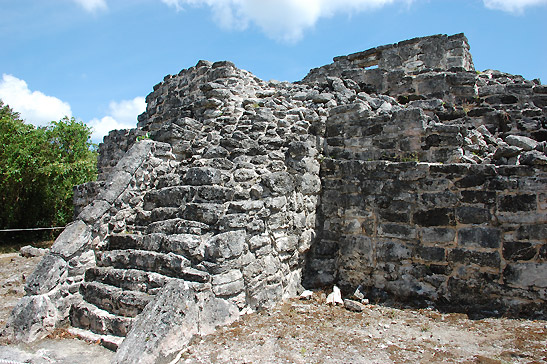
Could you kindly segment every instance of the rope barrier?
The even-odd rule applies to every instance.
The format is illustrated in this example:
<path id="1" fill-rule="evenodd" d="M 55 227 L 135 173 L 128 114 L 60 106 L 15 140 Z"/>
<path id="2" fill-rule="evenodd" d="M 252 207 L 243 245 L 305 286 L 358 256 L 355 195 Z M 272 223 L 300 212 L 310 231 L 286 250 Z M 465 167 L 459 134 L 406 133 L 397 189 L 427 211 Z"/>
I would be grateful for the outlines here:
<path id="1" fill-rule="evenodd" d="M 42 228 L 33 228 L 15 229 L 8 229 L 0 230 L 0 232 L 9 232 L 28 231 L 32 231 L 51 230 L 56 230 L 63 229 L 66 227 L 62 226 L 64 227 L 60 227 Z"/>

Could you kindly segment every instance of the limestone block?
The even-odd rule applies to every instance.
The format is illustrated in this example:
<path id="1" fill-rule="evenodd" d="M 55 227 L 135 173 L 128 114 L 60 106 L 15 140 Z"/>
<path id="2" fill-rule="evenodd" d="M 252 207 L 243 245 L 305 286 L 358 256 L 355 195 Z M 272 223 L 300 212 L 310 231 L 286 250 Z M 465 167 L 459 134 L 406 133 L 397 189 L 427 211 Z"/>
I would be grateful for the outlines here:
<path id="1" fill-rule="evenodd" d="M 84 208 L 77 218 L 89 224 L 93 224 L 98 220 L 111 208 L 111 204 L 106 201 L 102 200 L 96 200 Z"/>
<path id="2" fill-rule="evenodd" d="M 91 228 L 81 220 L 77 220 L 66 227 L 56 240 L 51 249 L 51 252 L 59 255 L 68 260 L 78 253 L 80 253 L 89 248 L 92 236 Z"/>
<path id="3" fill-rule="evenodd" d="M 208 167 L 192 167 L 188 169 L 184 178 L 185 183 L 196 186 L 206 185 L 221 184 L 223 180 L 223 175 L 221 171 L 217 169 Z"/>
<path id="4" fill-rule="evenodd" d="M 536 287 L 547 288 L 547 263 L 514 263 L 507 266 L 504 272 L 504 277 L 507 283 L 522 287 Z"/>
<path id="5" fill-rule="evenodd" d="M 145 308 L 143 312 L 138 316 L 126 338 L 118 349 L 112 363 L 127 364 L 135 363 L 144 364 L 168 363 L 176 359 L 178 354 L 182 351 L 194 335 L 204 335 L 212 333 L 216 326 L 229 324 L 239 318 L 239 310 L 234 304 L 222 299 L 216 298 L 210 290 L 198 292 L 181 281 L 173 281 L 163 288 L 155 300 Z"/>
<path id="6" fill-rule="evenodd" d="M 56 307 L 51 301 L 49 297 L 45 295 L 36 295 L 32 296 L 26 296 L 19 300 L 12 312 L 6 327 L 6 333 L 10 339 L 15 341 L 30 342 L 44 338 L 50 332 L 54 329 L 59 321 L 58 312 Z"/>
<path id="7" fill-rule="evenodd" d="M 343 300 L 344 306 L 345 308 L 350 311 L 357 312 L 362 312 L 366 307 L 365 305 L 359 302 L 353 300 L 345 299 Z"/>
<path id="8" fill-rule="evenodd" d="M 141 166 L 144 160 L 146 159 L 150 152 L 154 143 L 152 140 L 142 140 L 142 141 L 135 143 L 118 163 L 114 169 L 113 174 L 117 171 L 123 171 L 129 174 L 129 175 L 133 175 L 137 169 Z"/>
<path id="9" fill-rule="evenodd" d="M 213 262 L 236 258 L 242 254 L 246 248 L 246 234 L 244 230 L 238 230 L 219 234 L 214 236 L 206 241 L 204 244 L 205 248 L 205 259 Z"/>
<path id="10" fill-rule="evenodd" d="M 29 245 L 27 245 L 20 248 L 19 253 L 22 257 L 31 258 L 29 257 L 34 257 L 43 256 L 48 253 L 49 253 L 50 249 L 45 249 L 33 247 Z"/>
<path id="11" fill-rule="evenodd" d="M 496 251 L 492 252 L 482 252 L 463 249 L 452 249 L 448 254 L 448 261 L 453 262 L 462 263 L 468 265 L 474 264 L 486 267 L 499 268 L 501 263 L 499 252 Z"/>
<path id="12" fill-rule="evenodd" d="M 515 135 L 510 135 L 505 138 L 505 142 L 511 146 L 515 146 L 521 148 L 525 151 L 530 151 L 534 149 L 535 149 L 538 144 L 539 143 L 535 140 L 528 137 Z"/>
<path id="13" fill-rule="evenodd" d="M 290 192 L 294 191 L 294 182 L 293 178 L 289 173 L 285 172 L 275 172 L 262 176 L 262 181 L 265 186 L 269 188 L 273 195 L 286 195 Z"/>
<path id="14" fill-rule="evenodd" d="M 41 295 L 49 292 L 63 282 L 66 277 L 66 273 L 68 265 L 64 259 L 56 255 L 49 253 L 40 262 L 32 273 L 28 278 L 25 287 L 25 291 L 27 295 Z"/>
<path id="15" fill-rule="evenodd" d="M 521 165 L 547 165 L 547 156 L 543 153 L 539 151 L 535 150 L 534 150 L 522 154 L 519 160 Z"/>

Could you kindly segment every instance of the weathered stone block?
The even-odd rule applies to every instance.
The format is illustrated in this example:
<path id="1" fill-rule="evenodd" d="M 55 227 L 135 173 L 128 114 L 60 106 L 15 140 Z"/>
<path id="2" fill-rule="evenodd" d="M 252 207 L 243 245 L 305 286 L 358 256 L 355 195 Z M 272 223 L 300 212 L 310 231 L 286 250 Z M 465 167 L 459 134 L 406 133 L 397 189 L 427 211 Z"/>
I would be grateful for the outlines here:
<path id="1" fill-rule="evenodd" d="M 492 191 L 472 190 L 465 190 L 461 191 L 461 197 L 462 197 L 461 201 L 465 203 L 476 203 L 491 204 L 495 203 L 496 199 L 496 193 Z"/>
<path id="2" fill-rule="evenodd" d="M 215 261 L 219 261 L 236 258 L 242 254 L 246 248 L 246 240 L 245 242 L 246 235 L 245 231 L 239 230 L 237 231 L 232 231 L 216 235 L 205 241 L 205 259 L 215 262 Z"/>
<path id="3" fill-rule="evenodd" d="M 143 239 L 143 235 L 127 234 L 110 234 L 106 240 L 106 244 L 104 246 L 103 250 L 112 250 L 135 249 L 144 249 Z M 147 245 L 151 248 L 146 250 L 160 251 L 161 247 L 161 239 L 165 235 L 155 234 L 153 235 L 157 236 L 153 243 Z"/>
<path id="4" fill-rule="evenodd" d="M 498 210 L 505 212 L 533 211 L 537 210 L 537 200 L 536 195 L 532 194 L 517 194 L 515 195 L 510 195 L 500 196 L 498 203 Z"/>
<path id="5" fill-rule="evenodd" d="M 433 228 L 422 228 L 420 231 L 421 241 L 425 243 L 438 243 L 443 244 L 455 242 L 456 230 L 457 229 L 449 228 L 431 227 Z"/>
<path id="6" fill-rule="evenodd" d="M 144 196 L 144 210 L 151 210 L 158 207 L 179 207 L 189 200 L 190 196 L 191 190 L 188 186 L 176 186 L 172 187 L 168 187 L 158 190 L 152 190 L 147 192 Z"/>
<path id="7" fill-rule="evenodd" d="M 27 279 L 25 287 L 25 291 L 27 295 L 35 295 L 46 294 L 63 282 L 66 277 L 66 272 L 68 268 L 68 265 L 64 259 L 56 255 L 50 254 L 45 255 L 35 269 Z"/>
<path id="8" fill-rule="evenodd" d="M 143 162 L 147 157 L 151 150 L 154 143 L 152 140 L 144 140 L 134 144 L 115 167 L 115 171 L 123 171 L 131 175 L 133 175 L 137 169 L 141 166 Z"/>
<path id="9" fill-rule="evenodd" d="M 215 201 L 222 202 L 232 200 L 235 192 L 234 189 L 220 186 L 200 186 L 197 191 L 200 198 L 207 201 Z"/>
<path id="10" fill-rule="evenodd" d="M 318 175 L 313 174 L 309 173 L 305 173 L 301 178 L 300 183 L 300 190 L 303 194 L 310 195 L 317 194 L 320 192 L 321 188 L 321 181 Z"/>
<path id="11" fill-rule="evenodd" d="M 156 252 L 137 250 L 117 250 L 113 251 L 101 252 L 97 255 L 97 265 L 104 267 L 111 266 L 115 268 L 124 269 L 130 268 L 159 273 L 171 277 L 181 277 L 184 267 L 190 266 L 190 261 L 185 257 L 172 253 L 165 254 Z"/>
<path id="12" fill-rule="evenodd" d="M 508 265 L 504 271 L 504 279 L 509 284 L 524 287 L 536 287 L 547 288 L 547 263 L 513 263 Z"/>
<path id="13" fill-rule="evenodd" d="M 162 239 L 162 244 L 161 244 L 163 252 L 172 252 L 176 254 L 183 255 L 195 260 L 200 261 L 204 258 L 204 248 L 202 244 L 202 240 L 200 236 L 195 234 L 171 234 Z M 151 237 L 155 235 L 153 235 L 147 235 Z"/>
<path id="14" fill-rule="evenodd" d="M 285 172 L 275 172 L 262 176 L 262 181 L 265 186 L 275 195 L 285 195 L 293 191 L 295 187 L 293 177 L 289 173 Z"/>
<path id="15" fill-rule="evenodd" d="M 503 242 L 503 257 L 507 260 L 517 261 L 520 260 L 529 260 L 535 257 L 537 253 L 537 248 L 530 243 L 526 242 Z"/>
<path id="16" fill-rule="evenodd" d="M 129 173 L 122 170 L 123 171 L 118 171 L 114 174 L 110 176 L 112 177 L 106 182 L 106 187 L 103 191 L 99 193 L 98 198 L 106 201 L 111 204 L 115 202 L 118 198 L 128 187 L 133 177 L 133 175 Z"/>
<path id="17" fill-rule="evenodd" d="M 109 203 L 103 200 L 95 200 L 89 205 L 84 208 L 78 216 L 77 218 L 89 224 L 93 224 L 107 212 L 111 207 Z"/>
<path id="18" fill-rule="evenodd" d="M 404 212 L 394 211 L 390 209 L 383 209 L 379 211 L 379 215 L 382 220 L 390 222 L 401 223 L 409 223 L 410 221 L 410 215 L 408 212 Z"/>
<path id="19" fill-rule="evenodd" d="M 439 247 L 435 247 L 418 246 L 416 249 L 416 255 L 420 258 L 426 261 L 441 262 L 446 260 L 446 253 L 444 248 Z"/>
<path id="20" fill-rule="evenodd" d="M 414 213 L 413 218 L 414 223 L 423 226 L 448 226 L 455 225 L 454 209 L 448 208 L 439 208 L 430 210 L 420 211 Z"/>
<path id="21" fill-rule="evenodd" d="M 51 332 L 57 325 L 62 318 L 59 315 L 56 307 L 48 296 L 44 295 L 25 296 L 19 300 L 17 304 L 14 308 L 6 326 L 6 330 L 8 337 L 16 342 L 32 342 L 43 338 Z"/>
<path id="22" fill-rule="evenodd" d="M 224 210 L 223 204 L 207 203 L 189 203 L 185 205 L 184 209 L 181 214 L 182 218 L 189 220 L 200 222 L 211 225 L 216 223 L 222 214 Z"/>
<path id="23" fill-rule="evenodd" d="M 411 249 L 401 242 L 386 240 L 380 240 L 376 242 L 376 257 L 378 260 L 390 262 L 395 261 L 400 261 L 404 259 L 409 259 L 412 254 Z"/>
<path id="24" fill-rule="evenodd" d="M 425 193 L 421 194 L 421 201 L 424 207 L 425 208 L 429 208 L 452 207 L 457 204 L 459 199 L 459 195 L 455 193 L 448 191 L 443 192 L 429 193 Z"/>
<path id="25" fill-rule="evenodd" d="M 456 218 L 458 222 L 465 224 L 478 224 L 487 223 L 491 221 L 492 217 L 490 211 L 487 209 L 478 207 L 470 206 L 464 206 L 456 208 Z"/>
<path id="26" fill-rule="evenodd" d="M 463 246 L 470 246 L 486 248 L 491 248 L 496 249 L 500 247 L 501 234 L 499 229 L 494 228 L 480 227 L 473 227 L 469 228 L 462 228 L 458 230 L 458 245 Z"/>
<path id="27" fill-rule="evenodd" d="M 117 352 L 112 363 L 147 363 L 170 362 L 174 359 L 180 350 L 189 342 L 193 335 L 205 335 L 211 333 L 217 325 L 226 325 L 239 317 L 237 307 L 225 300 L 215 298 L 211 291 L 197 292 L 189 287 L 183 282 L 178 281 L 171 283 L 163 289 L 153 304 L 149 304 L 132 326 L 131 330 Z"/>
<path id="28" fill-rule="evenodd" d="M 89 248 L 92 235 L 91 228 L 86 224 L 80 220 L 77 220 L 66 227 L 56 240 L 51 249 L 51 252 L 60 255 L 66 260 L 71 258 L 78 253 L 80 253 Z"/>
<path id="29" fill-rule="evenodd" d="M 498 252 L 482 252 L 474 251 L 463 249 L 454 249 L 449 252 L 448 256 L 448 260 L 453 262 L 466 264 L 464 265 L 476 264 L 480 266 L 496 268 L 500 266 L 501 260 Z"/>
<path id="30" fill-rule="evenodd" d="M 221 184 L 223 181 L 223 175 L 222 171 L 214 168 L 206 167 L 192 167 L 188 169 L 184 178 L 184 182 L 190 185 L 198 186 L 207 185 Z"/>
<path id="31" fill-rule="evenodd" d="M 389 237 L 393 237 L 403 239 L 413 239 L 417 236 L 416 229 L 410 226 L 401 224 L 380 224 L 377 229 L 378 236 Z"/>

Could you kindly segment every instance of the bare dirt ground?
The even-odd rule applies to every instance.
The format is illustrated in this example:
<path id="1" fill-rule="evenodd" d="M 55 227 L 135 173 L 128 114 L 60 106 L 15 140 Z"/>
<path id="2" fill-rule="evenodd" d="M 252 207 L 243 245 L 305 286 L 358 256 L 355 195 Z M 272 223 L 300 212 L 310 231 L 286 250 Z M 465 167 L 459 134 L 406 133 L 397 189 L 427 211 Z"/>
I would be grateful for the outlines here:
<path id="1" fill-rule="evenodd" d="M 20 297 L 24 296 L 24 283 L 29 274 L 31 273 L 38 262 L 40 261 L 41 257 L 24 258 L 17 253 L 9 253 L 7 254 L 0 254 L 0 327 L 4 327 L 8 316 Z"/>
<path id="2" fill-rule="evenodd" d="M 221 328 L 213 335 L 195 338 L 189 347 L 184 350 L 178 363 L 400 363 L 479 363 L 483 364 L 506 363 L 547 363 L 547 321 L 541 320 L 485 319 L 472 321 L 462 314 L 445 314 L 432 310 L 400 309 L 368 304 L 362 312 L 351 312 L 340 306 L 326 306 L 324 294 L 318 293 L 310 301 L 289 300 L 268 311 L 246 315 L 230 326 Z M 55 339 L 49 339 L 27 346 L 22 345 L 0 346 L 0 363 L 10 361 L 40 364 L 45 363 L 108 363 L 114 353 L 95 344 L 57 335 Z M 30 274 L 34 266 L 41 258 L 24 258 L 16 254 L 2 254 L 0 260 L 0 328 L 4 325 L 11 309 L 23 294 L 24 278 Z"/>
<path id="3" fill-rule="evenodd" d="M 70 337 L 60 330 L 49 338 L 30 344 L 9 345 L 0 338 L 0 364 L 7 363 L 16 364 L 20 363 L 43 364 L 55 363 L 60 364 L 107 364 L 113 356 L 112 352 L 94 343 L 90 343 Z M 0 333 L 3 329 L 11 312 L 20 297 L 24 296 L 24 283 L 42 257 L 35 257 L 25 258 L 16 253 L 0 254 Z"/>
<path id="4" fill-rule="evenodd" d="M 196 339 L 183 355 L 179 363 L 412 363 L 547 363 L 547 321 L 499 319 L 470 320 L 464 314 L 444 314 L 431 310 L 398 309 L 369 304 L 362 313 L 351 312 L 342 307 L 327 306 L 318 297 L 311 301 L 290 300 L 268 312 L 252 314 L 210 336 Z"/>

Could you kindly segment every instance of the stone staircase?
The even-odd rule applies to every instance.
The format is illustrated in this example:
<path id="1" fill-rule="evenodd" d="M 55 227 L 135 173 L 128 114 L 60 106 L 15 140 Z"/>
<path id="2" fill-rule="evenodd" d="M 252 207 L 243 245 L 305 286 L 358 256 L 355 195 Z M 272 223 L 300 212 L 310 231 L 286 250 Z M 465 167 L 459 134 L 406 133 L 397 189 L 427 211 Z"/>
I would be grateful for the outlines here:
<path id="1" fill-rule="evenodd" d="M 196 240 L 195 236 L 187 234 L 179 234 L 172 239 L 163 234 L 154 233 L 146 235 L 128 234 L 110 234 L 96 253 L 97 266 L 87 270 L 79 291 L 81 298 L 71 306 L 70 321 L 76 335 L 87 338 L 98 339 L 108 348 L 115 350 L 130 330 L 133 320 L 146 306 L 166 283 L 174 279 L 178 279 L 199 284 L 210 281 L 209 273 L 193 268 L 190 260 L 184 256 L 184 247 Z"/>

